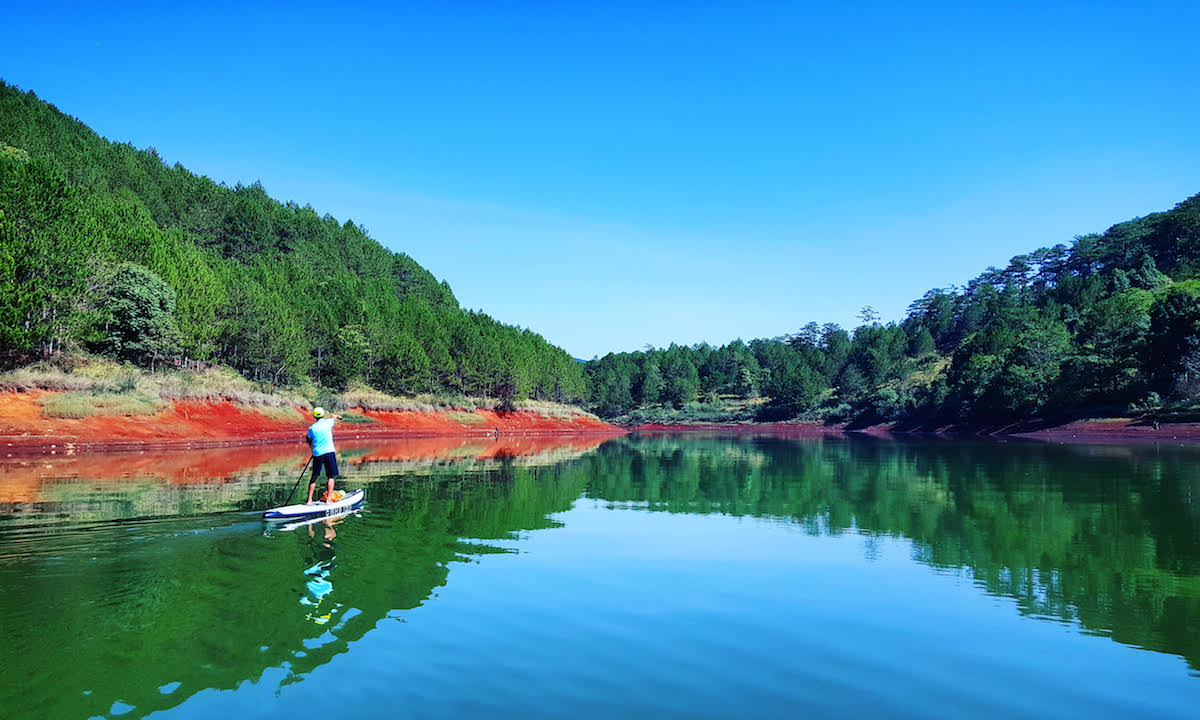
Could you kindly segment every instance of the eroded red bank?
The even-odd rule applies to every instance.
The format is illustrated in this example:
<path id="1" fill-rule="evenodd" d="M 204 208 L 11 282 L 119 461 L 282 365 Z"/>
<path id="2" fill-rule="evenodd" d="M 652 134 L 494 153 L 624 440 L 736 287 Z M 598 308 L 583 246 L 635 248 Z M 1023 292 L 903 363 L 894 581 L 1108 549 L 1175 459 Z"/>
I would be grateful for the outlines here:
<path id="1" fill-rule="evenodd" d="M 206 447 L 250 443 L 298 441 L 312 420 L 303 409 L 258 409 L 229 402 L 213 401 L 177 401 L 153 416 L 123 417 L 106 416 L 72 419 L 46 417 L 39 401 L 47 392 L 0 393 L 0 448 L 5 454 L 47 450 L 177 447 Z M 490 410 L 414 412 L 356 410 L 374 421 L 369 423 L 345 423 L 339 426 L 339 439 L 423 436 L 474 436 L 594 433 L 615 434 L 625 431 L 585 414 L 553 417 L 526 411 L 500 412 Z"/>

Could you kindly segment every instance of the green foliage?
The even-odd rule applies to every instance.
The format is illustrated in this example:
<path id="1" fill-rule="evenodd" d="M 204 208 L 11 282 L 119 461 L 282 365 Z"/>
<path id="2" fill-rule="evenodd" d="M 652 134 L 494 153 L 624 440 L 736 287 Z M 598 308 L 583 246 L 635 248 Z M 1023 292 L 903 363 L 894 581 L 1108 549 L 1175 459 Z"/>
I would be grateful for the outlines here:
<path id="1" fill-rule="evenodd" d="M 636 407 L 632 394 L 633 376 L 637 369 L 627 357 L 610 354 L 597 361 L 590 363 L 588 368 L 593 387 L 592 401 L 600 415 L 611 417 L 617 416 L 629 411 Z"/>
<path id="2" fill-rule="evenodd" d="M 1150 308 L 1150 324 L 1146 360 L 1154 365 L 1152 376 L 1154 387 L 1176 396 L 1195 397 L 1200 390 L 1200 280 L 1191 280 L 1166 287 L 1157 294 Z"/>
<path id="3" fill-rule="evenodd" d="M 0 355 L 20 362 L 85 345 L 142 363 L 205 361 L 230 366 L 252 381 L 274 385 L 302 384 L 310 380 L 339 389 L 362 378 L 392 393 L 446 392 L 498 397 L 508 404 L 527 398 L 565 402 L 582 399 L 587 391 L 583 370 L 573 358 L 531 331 L 500 324 L 484 314 L 463 311 L 450 289 L 407 255 L 385 249 L 353 221 L 339 222 L 308 207 L 274 201 L 260 184 L 230 188 L 177 166 L 166 166 L 156 152 L 107 141 L 34 96 L 0 81 L 0 284 Z"/>
<path id="4" fill-rule="evenodd" d="M 640 403 L 644 406 L 649 406 L 657 404 L 663 396 L 665 381 L 657 358 L 651 357 L 643 363 L 640 387 Z"/>
<path id="5" fill-rule="evenodd" d="M 104 323 L 100 348 L 119 359 L 139 363 L 169 357 L 179 352 L 180 335 L 174 316 L 176 300 L 175 291 L 159 277 L 141 265 L 126 262 L 117 266 L 106 280 L 100 302 Z"/>
<path id="6" fill-rule="evenodd" d="M 373 418 L 357 413 L 349 411 L 340 413 L 342 422 L 354 424 L 367 424 L 375 422 Z"/>
<path id="7" fill-rule="evenodd" d="M 1163 406 L 1161 398 L 1157 392 L 1150 392 L 1144 397 L 1130 404 L 1129 409 L 1130 413 L 1143 414 L 1147 414 L 1159 411 Z"/>
<path id="8" fill-rule="evenodd" d="M 626 425 L 655 424 L 687 424 L 744 422 L 753 420 L 756 415 L 754 409 L 743 404 L 723 402 L 719 399 L 708 398 L 705 403 L 689 403 L 679 409 L 670 404 L 650 407 L 640 407 L 625 415 L 614 418 L 615 422 Z"/>
<path id="9" fill-rule="evenodd" d="M 361 379 L 367 366 L 367 354 L 370 348 L 367 340 L 359 326 L 345 326 L 337 330 L 332 342 L 327 366 L 324 377 L 328 385 L 335 389 L 344 390 L 350 382 Z"/>
<path id="10" fill-rule="evenodd" d="M 432 386 L 432 366 L 429 357 L 414 338 L 405 332 L 395 336 L 383 350 L 372 369 L 371 385 L 397 395 L 415 395 L 422 392 L 428 392 Z"/>
<path id="11" fill-rule="evenodd" d="M 907 352 L 908 356 L 916 359 L 927 357 L 936 353 L 936 344 L 931 331 L 926 326 L 919 326 L 915 333 L 909 337 L 908 341 Z"/>
<path id="12" fill-rule="evenodd" d="M 761 414 L 764 419 L 784 419 L 794 417 L 815 406 L 821 395 L 827 387 L 823 377 L 814 367 L 802 361 L 797 356 L 790 356 L 788 360 L 775 368 L 766 383 L 764 389 L 771 401 L 764 406 Z"/>
<path id="13" fill-rule="evenodd" d="M 666 353 L 663 369 L 663 377 L 665 385 L 664 399 L 673 404 L 676 408 L 680 408 L 689 403 L 696 401 L 700 390 L 699 376 L 696 366 L 687 353 L 673 352 L 674 347 Z"/>
<path id="14" fill-rule="evenodd" d="M 593 406 L 598 414 L 632 418 L 649 415 L 665 399 L 678 409 L 696 397 L 680 371 L 686 363 L 697 370 L 700 390 L 761 400 L 760 419 L 809 418 L 856 422 L 916 421 L 1001 423 L 1036 416 L 1126 412 L 1146 406 L 1145 397 L 1166 397 L 1176 408 L 1200 404 L 1200 198 L 1198 194 L 1168 211 L 1122 223 L 1101 234 L 1078 237 L 1073 246 L 1059 245 L 1014 257 L 1005 268 L 990 268 L 961 288 L 934 288 L 912 303 L 903 322 L 884 324 L 870 306 L 862 309 L 863 324 L 851 333 L 835 325 L 804 324 L 794 335 L 715 348 L 706 345 L 606 356 L 587 364 Z"/>

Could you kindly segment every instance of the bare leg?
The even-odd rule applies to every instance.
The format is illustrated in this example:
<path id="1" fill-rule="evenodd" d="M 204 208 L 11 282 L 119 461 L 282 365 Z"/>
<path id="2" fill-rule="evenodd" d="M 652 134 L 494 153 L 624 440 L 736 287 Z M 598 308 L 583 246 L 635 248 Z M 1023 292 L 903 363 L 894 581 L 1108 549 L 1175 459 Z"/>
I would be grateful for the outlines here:
<path id="1" fill-rule="evenodd" d="M 310 482 L 308 486 L 308 494 L 307 503 L 311 503 L 313 499 L 313 495 L 320 470 L 319 469 L 319 464 L 315 463 L 310 478 Z"/>

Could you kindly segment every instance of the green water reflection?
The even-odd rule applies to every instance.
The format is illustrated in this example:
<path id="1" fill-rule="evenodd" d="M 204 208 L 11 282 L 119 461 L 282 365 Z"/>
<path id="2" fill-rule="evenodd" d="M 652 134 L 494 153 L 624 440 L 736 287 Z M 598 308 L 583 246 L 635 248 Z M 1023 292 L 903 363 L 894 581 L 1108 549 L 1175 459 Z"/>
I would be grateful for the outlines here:
<path id="1" fill-rule="evenodd" d="M 246 681 L 258 681 L 267 668 L 285 668 L 284 685 L 297 681 L 338 654 L 393 612 L 417 607 L 447 581 L 451 565 L 480 555 L 511 550 L 461 539 L 511 539 L 516 530 L 553 527 L 546 515 L 568 508 L 584 489 L 585 477 L 579 470 L 566 476 L 557 468 L 526 469 L 502 464 L 483 473 L 381 477 L 368 486 L 364 516 L 282 532 L 255 518 L 220 516 L 202 524 L 193 519 L 16 533 L 0 539 L 0 622 L 4 623 L 3 683 L 0 706 L 29 717 L 83 717 L 117 714 L 132 718 L 176 705 L 201 688 L 234 689 Z"/>
<path id="2" fill-rule="evenodd" d="M 0 703 L 9 717 L 141 716 L 176 706 L 204 689 L 235 690 L 249 682 L 297 683 L 385 622 L 408 621 L 406 611 L 436 600 L 438 589 L 453 581 L 452 567 L 495 553 L 519 552 L 522 532 L 559 527 L 558 514 L 584 495 L 621 508 L 660 512 L 768 517 L 818 536 L 853 532 L 910 539 L 915 561 L 937 568 L 966 568 L 987 593 L 1015 598 L 1021 614 L 1071 625 L 1138 647 L 1181 655 L 1195 671 L 1200 663 L 1200 452 L 1188 448 L 1051 446 L 1047 445 L 663 436 L 622 438 L 556 465 L 526 467 L 507 462 L 363 478 L 368 500 L 360 515 L 283 531 L 238 513 L 129 523 L 97 522 L 94 504 L 83 498 L 88 526 L 71 526 L 69 504 L 55 508 L 67 526 L 16 528 L 0 534 L 0 617 L 5 645 Z M 284 484 L 247 489 L 248 496 L 277 497 Z M 189 492 L 231 492 L 198 486 Z"/>
<path id="3" fill-rule="evenodd" d="M 916 560 L 940 568 L 966 567 L 988 592 L 1015 598 L 1022 614 L 1078 623 L 1085 629 L 1136 646 L 1183 655 L 1193 669 L 1200 669 L 1200 449 L 1150 446 L 1079 446 L 1032 443 L 902 442 L 876 440 L 799 442 L 767 438 L 686 438 L 663 436 L 619 440 L 605 445 L 585 462 L 591 465 L 588 495 L 618 503 L 637 503 L 657 511 L 765 516 L 789 519 L 811 533 L 835 534 L 852 529 L 913 540 Z"/>

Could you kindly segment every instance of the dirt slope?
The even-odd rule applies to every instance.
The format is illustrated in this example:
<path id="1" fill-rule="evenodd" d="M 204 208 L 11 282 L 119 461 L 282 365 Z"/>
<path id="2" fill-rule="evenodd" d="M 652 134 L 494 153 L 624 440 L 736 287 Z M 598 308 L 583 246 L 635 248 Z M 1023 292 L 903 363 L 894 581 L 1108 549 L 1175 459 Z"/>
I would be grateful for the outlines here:
<path id="1" fill-rule="evenodd" d="M 155 415 L 127 417 L 102 416 L 77 419 L 47 418 L 39 401 L 47 392 L 0 393 L 0 451 L 8 453 L 70 448 L 104 449 L 109 448 L 190 446 L 195 447 L 300 440 L 312 419 L 304 409 L 259 408 L 220 401 L 176 401 Z M 483 409 L 470 412 L 460 410 L 424 412 L 355 410 L 373 420 L 369 423 L 339 423 L 337 435 L 344 439 L 376 437 L 526 435 L 568 433 L 618 433 L 622 431 L 587 414 L 553 417 L 526 411 L 504 413 Z"/>

